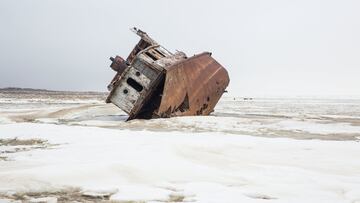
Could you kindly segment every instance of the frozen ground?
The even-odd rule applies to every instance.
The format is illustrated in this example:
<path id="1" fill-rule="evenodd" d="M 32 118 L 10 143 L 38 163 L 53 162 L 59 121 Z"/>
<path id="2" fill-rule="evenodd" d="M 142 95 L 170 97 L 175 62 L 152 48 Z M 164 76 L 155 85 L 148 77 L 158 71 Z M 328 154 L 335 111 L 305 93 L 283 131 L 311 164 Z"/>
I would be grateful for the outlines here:
<path id="1" fill-rule="evenodd" d="M 360 151 L 360 100 L 352 99 L 261 99 L 245 100 L 241 98 L 223 98 L 212 115 L 207 117 L 187 117 L 166 119 L 125 121 L 126 115 L 117 108 L 102 103 L 103 95 L 91 93 L 85 94 L 14 92 L 0 93 L 0 202 L 16 201 L 49 202 L 89 201 L 136 202 L 276 202 L 339 202 L 360 203 Z"/>

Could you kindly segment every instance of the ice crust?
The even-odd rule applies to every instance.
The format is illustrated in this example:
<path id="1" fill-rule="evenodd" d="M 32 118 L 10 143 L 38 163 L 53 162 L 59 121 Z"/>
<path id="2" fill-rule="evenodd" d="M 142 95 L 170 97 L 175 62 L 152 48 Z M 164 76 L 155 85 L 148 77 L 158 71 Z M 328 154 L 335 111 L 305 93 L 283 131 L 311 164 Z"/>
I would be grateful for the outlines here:
<path id="1" fill-rule="evenodd" d="M 126 122 L 126 115 L 114 106 L 91 100 L 71 102 L 67 100 L 63 103 L 56 101 L 46 104 L 37 104 L 35 101 L 11 104 L 7 98 L 6 103 L 0 103 L 0 139 L 41 140 L 44 144 L 27 145 L 5 144 L 0 145 L 0 202 L 7 202 L 11 201 L 6 194 L 33 192 L 46 192 L 78 188 L 82 195 L 93 197 L 109 196 L 109 200 L 143 202 L 199 202 L 203 203 L 274 202 L 284 203 L 293 202 L 334 202 L 360 203 L 360 161 L 357 157 L 360 152 L 360 100 L 278 99 L 265 99 L 243 100 L 239 98 L 223 98 L 212 115 L 208 116 L 147 120 L 137 120 Z M 42 196 L 29 200 L 33 202 L 42 201 L 56 202 L 58 197 Z"/>

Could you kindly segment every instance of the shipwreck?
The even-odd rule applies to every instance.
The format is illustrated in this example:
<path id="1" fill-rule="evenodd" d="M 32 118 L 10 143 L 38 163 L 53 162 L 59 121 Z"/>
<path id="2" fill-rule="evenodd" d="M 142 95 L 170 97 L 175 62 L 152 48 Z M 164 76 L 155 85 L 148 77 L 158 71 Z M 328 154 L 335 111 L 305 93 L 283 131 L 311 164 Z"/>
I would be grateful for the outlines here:
<path id="1" fill-rule="evenodd" d="M 129 115 L 128 120 L 135 119 L 144 119 L 168 117 L 181 116 L 208 115 L 213 112 L 215 106 L 224 92 L 229 83 L 229 77 L 227 71 L 212 57 L 210 52 L 205 52 L 189 57 L 184 53 L 179 51 L 172 53 L 152 39 L 144 32 L 136 28 L 132 28 L 132 31 L 142 38 L 139 41 L 129 55 L 126 60 L 119 56 L 109 58 L 112 62 L 110 66 L 117 73 L 108 86 L 110 92 L 106 100 L 107 103 L 112 103 L 121 109 Z"/>

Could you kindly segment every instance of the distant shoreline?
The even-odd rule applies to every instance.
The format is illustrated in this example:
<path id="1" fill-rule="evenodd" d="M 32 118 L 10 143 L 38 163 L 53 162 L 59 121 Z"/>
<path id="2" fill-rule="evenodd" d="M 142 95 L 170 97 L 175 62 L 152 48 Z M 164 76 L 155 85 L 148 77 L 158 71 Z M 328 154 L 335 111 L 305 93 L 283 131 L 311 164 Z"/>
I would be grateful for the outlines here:
<path id="1" fill-rule="evenodd" d="M 40 89 L 30 88 L 12 87 L 7 87 L 3 88 L 0 88 L 0 93 L 10 93 L 10 92 L 14 93 L 18 92 L 19 93 L 27 93 L 25 92 L 34 93 L 50 93 L 48 94 L 55 93 L 72 93 L 76 94 L 80 93 L 85 94 L 83 93 L 90 94 L 106 94 L 107 92 L 89 91 L 75 91 L 57 90 Z"/>

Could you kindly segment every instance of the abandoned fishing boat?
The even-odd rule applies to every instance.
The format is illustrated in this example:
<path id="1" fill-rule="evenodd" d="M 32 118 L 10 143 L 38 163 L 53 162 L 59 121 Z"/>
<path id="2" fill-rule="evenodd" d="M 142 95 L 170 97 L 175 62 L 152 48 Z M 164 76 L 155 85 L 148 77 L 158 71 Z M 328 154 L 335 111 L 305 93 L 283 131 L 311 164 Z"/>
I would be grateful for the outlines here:
<path id="1" fill-rule="evenodd" d="M 112 103 L 121 109 L 129 115 L 128 120 L 140 118 L 143 119 L 180 116 L 209 115 L 213 110 L 229 83 L 229 77 L 227 71 L 216 60 L 212 58 L 211 53 L 206 52 L 189 57 L 184 53 L 179 51 L 172 53 L 157 43 L 144 32 L 136 28 L 131 29 L 141 38 L 126 60 L 119 56 L 109 58 L 113 61 L 110 66 L 117 73 L 108 86 L 110 92 L 106 100 L 107 103 Z"/>

